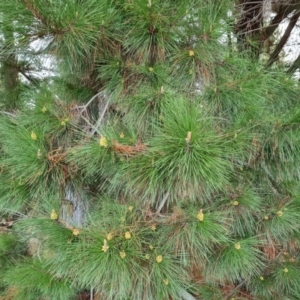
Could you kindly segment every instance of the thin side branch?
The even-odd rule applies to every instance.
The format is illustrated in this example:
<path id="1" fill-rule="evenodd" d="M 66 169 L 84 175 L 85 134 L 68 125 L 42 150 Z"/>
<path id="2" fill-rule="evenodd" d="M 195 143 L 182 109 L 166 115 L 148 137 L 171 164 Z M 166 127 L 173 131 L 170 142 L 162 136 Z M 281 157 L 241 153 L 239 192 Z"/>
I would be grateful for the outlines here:
<path id="1" fill-rule="evenodd" d="M 90 300 L 93 300 L 94 299 L 93 292 L 93 287 L 91 287 L 90 292 Z"/>
<path id="2" fill-rule="evenodd" d="M 83 114 L 83 112 L 85 112 L 90 104 L 99 96 L 105 92 L 103 91 L 101 91 L 99 92 L 92 97 L 85 105 L 80 106 L 76 106 L 72 109 L 74 110 L 81 109 L 80 114 L 79 112 L 79 116 Z"/>
<path id="3" fill-rule="evenodd" d="M 0 111 L 0 113 L 11 117 L 16 117 L 16 114 L 10 113 L 12 112 Z"/>
<path id="4" fill-rule="evenodd" d="M 101 115 L 97 121 L 97 122 L 92 131 L 91 132 L 90 136 L 93 136 L 95 133 L 99 128 L 106 112 L 109 106 L 110 100 L 112 98 L 108 97 L 110 98 L 108 99 L 104 108 Z"/>

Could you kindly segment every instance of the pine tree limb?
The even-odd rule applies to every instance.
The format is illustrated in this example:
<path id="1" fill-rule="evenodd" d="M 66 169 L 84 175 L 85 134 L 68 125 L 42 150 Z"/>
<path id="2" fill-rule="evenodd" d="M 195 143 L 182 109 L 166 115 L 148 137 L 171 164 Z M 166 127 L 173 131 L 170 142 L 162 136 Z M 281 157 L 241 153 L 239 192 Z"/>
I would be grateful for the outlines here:
<path id="1" fill-rule="evenodd" d="M 278 58 L 279 54 L 289 38 L 291 33 L 297 22 L 300 16 L 300 11 L 293 15 L 285 32 L 280 41 L 271 55 L 267 63 L 267 67 L 270 67 Z"/>
<path id="2" fill-rule="evenodd" d="M 294 7 L 290 6 L 281 6 L 278 12 L 269 25 L 263 29 L 263 30 L 260 37 L 260 42 L 262 43 L 268 39 L 274 32 L 278 27 L 283 20 L 294 10 Z"/>
<path id="3" fill-rule="evenodd" d="M 25 0 L 24 1 L 24 3 L 27 9 L 32 13 L 35 18 L 41 21 L 44 25 L 48 26 L 49 24 L 49 23 L 39 11 L 35 6 L 34 8 L 34 5 L 29 2 L 31 1 Z"/>

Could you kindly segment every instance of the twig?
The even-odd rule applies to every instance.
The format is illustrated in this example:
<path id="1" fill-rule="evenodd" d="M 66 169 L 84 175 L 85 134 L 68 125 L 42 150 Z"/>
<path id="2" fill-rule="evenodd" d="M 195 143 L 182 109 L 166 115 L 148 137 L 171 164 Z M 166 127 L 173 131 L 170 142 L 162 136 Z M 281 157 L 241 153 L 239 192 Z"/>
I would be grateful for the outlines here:
<path id="1" fill-rule="evenodd" d="M 226 300 L 232 299 L 233 298 L 229 298 L 237 291 L 238 291 L 239 288 L 242 287 L 243 283 L 244 285 L 247 280 L 246 279 L 242 281 L 239 285 L 235 287 L 233 291 L 226 297 Z"/>
<path id="2" fill-rule="evenodd" d="M 16 114 L 15 114 L 8 112 L 4 111 L 0 111 L 1 114 L 7 115 L 11 117 L 16 117 Z"/>
<path id="3" fill-rule="evenodd" d="M 167 191 L 164 197 L 160 203 L 160 204 L 156 212 L 157 215 L 159 215 L 161 210 L 165 204 L 165 203 L 167 200 L 170 194 L 170 193 L 171 192 Z"/>
<path id="4" fill-rule="evenodd" d="M 111 98 L 109 96 L 109 99 L 107 101 L 105 106 L 99 119 L 98 119 L 96 124 L 91 132 L 90 136 L 93 136 L 98 129 L 98 128 L 100 125 L 108 108 L 110 101 Z"/>
<path id="5" fill-rule="evenodd" d="M 80 106 L 76 106 L 72 109 L 82 109 L 80 113 L 80 115 L 84 112 L 93 101 L 95 99 L 103 93 L 105 92 L 103 91 L 101 91 L 99 92 L 92 97 L 85 105 Z"/>
<path id="6" fill-rule="evenodd" d="M 37 256 L 39 260 L 40 261 L 41 261 L 40 252 L 41 243 L 39 239 L 38 241 L 38 247 L 37 252 Z"/>
<path id="7" fill-rule="evenodd" d="M 179 292 L 181 297 L 185 300 L 196 300 L 196 298 L 191 294 L 187 291 L 185 289 L 181 288 Z"/>
<path id="8" fill-rule="evenodd" d="M 90 300 L 93 300 L 94 299 L 93 292 L 93 287 L 91 287 L 90 292 Z"/>
<path id="9" fill-rule="evenodd" d="M 284 251 L 284 249 L 282 248 L 275 258 L 275 260 L 279 258 Z"/>

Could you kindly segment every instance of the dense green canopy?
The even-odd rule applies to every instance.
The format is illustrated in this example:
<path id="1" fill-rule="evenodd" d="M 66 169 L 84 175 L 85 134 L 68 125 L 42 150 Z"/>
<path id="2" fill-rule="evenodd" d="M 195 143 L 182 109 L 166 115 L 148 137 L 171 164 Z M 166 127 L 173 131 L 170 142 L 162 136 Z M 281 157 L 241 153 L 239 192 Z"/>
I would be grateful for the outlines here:
<path id="1" fill-rule="evenodd" d="M 271 30 L 269 26 L 245 33 L 239 6 L 230 0 L 84 0 L 2 0 L 0 10 L 1 67 L 0 104 L 0 269 L 0 299 L 34 300 L 103 299 L 113 300 L 226 299 L 296 300 L 300 298 L 300 188 L 300 111 L 299 84 L 280 63 L 276 64 L 271 52 L 268 64 L 259 54 L 266 51 L 259 36 Z M 297 15 L 298 6 L 294 5 L 290 13 Z"/>

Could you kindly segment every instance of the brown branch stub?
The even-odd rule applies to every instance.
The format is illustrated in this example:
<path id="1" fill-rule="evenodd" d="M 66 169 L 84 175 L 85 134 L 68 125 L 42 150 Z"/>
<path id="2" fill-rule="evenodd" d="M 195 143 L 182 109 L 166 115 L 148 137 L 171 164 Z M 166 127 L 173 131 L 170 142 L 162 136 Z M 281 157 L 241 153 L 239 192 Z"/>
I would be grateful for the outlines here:
<path id="1" fill-rule="evenodd" d="M 118 154 L 123 155 L 128 157 L 136 155 L 146 150 L 146 145 L 140 142 L 139 142 L 135 145 L 134 146 L 121 144 L 119 142 L 115 141 L 113 141 L 112 145 L 114 150 L 118 153 Z"/>
<path id="2" fill-rule="evenodd" d="M 1 221 L 0 219 L 0 234 L 6 232 L 10 230 L 14 223 L 14 220 L 10 219 L 10 220 L 4 218 L 3 217 Z"/>
<path id="3" fill-rule="evenodd" d="M 58 147 L 60 148 L 51 151 L 47 154 L 47 158 L 49 162 L 50 166 L 49 165 L 48 173 L 58 166 L 59 166 L 63 174 L 65 180 L 66 179 L 70 176 L 70 174 L 76 169 L 73 164 L 69 166 L 64 163 L 63 162 L 67 154 L 65 151 L 63 151 L 62 147 Z"/>
<path id="4" fill-rule="evenodd" d="M 66 152 L 63 152 L 61 147 L 59 147 L 59 148 L 49 152 L 47 155 L 47 157 L 48 161 L 55 165 L 59 164 L 66 156 Z"/>

